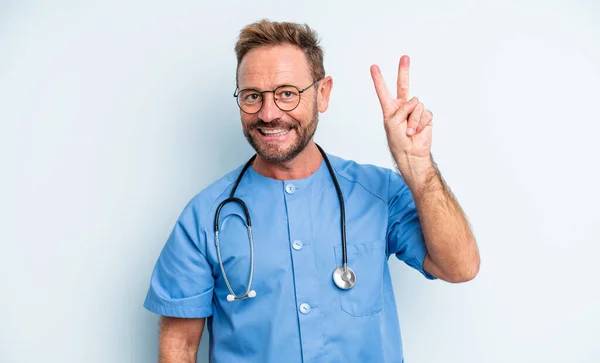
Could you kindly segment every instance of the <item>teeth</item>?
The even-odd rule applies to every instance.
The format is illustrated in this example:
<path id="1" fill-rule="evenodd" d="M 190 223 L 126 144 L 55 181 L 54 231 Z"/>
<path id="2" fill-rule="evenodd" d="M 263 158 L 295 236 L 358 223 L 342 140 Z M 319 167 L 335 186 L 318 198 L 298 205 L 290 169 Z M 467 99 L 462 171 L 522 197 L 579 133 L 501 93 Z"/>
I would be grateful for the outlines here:
<path id="1" fill-rule="evenodd" d="M 278 136 L 287 134 L 289 131 L 289 129 L 259 129 L 263 134 L 268 135 Z"/>

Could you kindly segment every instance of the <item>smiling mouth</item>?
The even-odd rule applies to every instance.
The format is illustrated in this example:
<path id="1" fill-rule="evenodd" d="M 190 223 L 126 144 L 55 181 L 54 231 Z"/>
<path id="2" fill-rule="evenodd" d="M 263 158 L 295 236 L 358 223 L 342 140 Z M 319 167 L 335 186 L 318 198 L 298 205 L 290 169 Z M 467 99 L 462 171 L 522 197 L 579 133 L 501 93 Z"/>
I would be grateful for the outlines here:
<path id="1" fill-rule="evenodd" d="M 278 128 L 274 129 L 264 128 L 257 128 L 258 131 L 264 136 L 282 136 L 287 134 L 292 129 L 290 128 Z"/>

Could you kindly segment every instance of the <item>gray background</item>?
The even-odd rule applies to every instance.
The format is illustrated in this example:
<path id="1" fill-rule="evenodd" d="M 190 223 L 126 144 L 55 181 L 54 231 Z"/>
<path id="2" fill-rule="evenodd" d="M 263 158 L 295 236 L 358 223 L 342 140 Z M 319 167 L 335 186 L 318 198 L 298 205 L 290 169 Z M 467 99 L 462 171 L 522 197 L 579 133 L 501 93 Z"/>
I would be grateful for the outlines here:
<path id="1" fill-rule="evenodd" d="M 154 362 L 157 356 L 157 316 L 141 308 L 154 264 L 175 220 L 189 199 L 213 180 L 243 163 L 252 153 L 241 133 L 237 106 L 233 99 L 235 62 L 233 46 L 241 26 L 261 18 L 307 22 L 322 35 L 327 72 L 335 81 L 329 109 L 321 118 L 317 139 L 329 152 L 361 162 L 391 167 L 379 106 L 368 69 L 372 63 L 380 64 L 390 88 L 394 86 L 399 56 L 410 54 L 412 95 L 417 95 L 434 114 L 434 155 L 444 175 L 470 218 L 481 250 L 482 264 L 477 280 L 459 285 L 428 281 L 399 261 L 391 262 L 408 363 L 543 362 L 600 362 L 600 302 L 597 273 L 600 245 L 598 113 L 600 74 L 600 6 L 595 1 L 503 1 L 493 5 L 478 1 L 364 1 L 352 3 L 345 1 L 109 1 L 26 1 L 0 2 L 0 214 L 0 362 Z M 202 342 L 199 361 L 206 362 L 206 339 Z"/>

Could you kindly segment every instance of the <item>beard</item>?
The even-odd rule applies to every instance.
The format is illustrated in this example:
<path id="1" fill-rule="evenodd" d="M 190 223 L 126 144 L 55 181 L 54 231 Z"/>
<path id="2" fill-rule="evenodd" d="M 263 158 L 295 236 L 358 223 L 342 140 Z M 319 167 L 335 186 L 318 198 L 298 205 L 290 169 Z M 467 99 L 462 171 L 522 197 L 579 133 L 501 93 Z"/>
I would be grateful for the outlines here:
<path id="1" fill-rule="evenodd" d="M 255 123 L 247 125 L 243 131 L 246 138 L 249 143 L 257 153 L 266 161 L 273 163 L 281 163 L 289 161 L 293 159 L 301 153 L 307 146 L 315 134 L 318 123 L 318 112 L 315 105 L 309 122 L 303 126 L 299 121 L 293 118 L 289 121 L 278 119 L 268 122 L 258 119 Z M 290 132 L 295 131 L 296 137 L 285 145 L 277 144 L 273 144 L 259 140 L 252 131 L 260 128 L 272 129 L 283 128 L 289 128 Z"/>

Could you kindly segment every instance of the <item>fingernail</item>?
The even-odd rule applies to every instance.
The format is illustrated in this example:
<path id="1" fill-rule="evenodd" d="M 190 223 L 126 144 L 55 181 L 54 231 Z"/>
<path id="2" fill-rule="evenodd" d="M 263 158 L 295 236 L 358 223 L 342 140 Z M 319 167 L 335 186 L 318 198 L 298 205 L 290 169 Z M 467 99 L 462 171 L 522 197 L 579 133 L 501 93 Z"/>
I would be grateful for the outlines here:
<path id="1" fill-rule="evenodd" d="M 414 130 L 413 128 L 409 128 L 407 131 L 408 135 L 412 135 L 414 134 Z"/>

